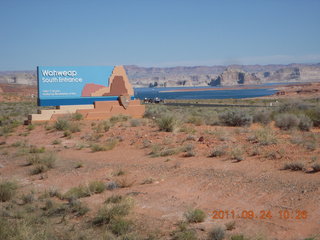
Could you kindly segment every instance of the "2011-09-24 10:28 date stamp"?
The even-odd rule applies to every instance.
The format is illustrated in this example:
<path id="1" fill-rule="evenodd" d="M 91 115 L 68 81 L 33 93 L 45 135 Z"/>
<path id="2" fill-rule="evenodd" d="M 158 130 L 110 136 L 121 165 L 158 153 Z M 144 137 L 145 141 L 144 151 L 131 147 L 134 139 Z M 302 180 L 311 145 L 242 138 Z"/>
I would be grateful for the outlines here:
<path id="1" fill-rule="evenodd" d="M 277 211 L 265 210 L 256 211 L 250 210 L 242 210 L 238 211 L 234 210 L 222 210 L 218 209 L 211 212 L 211 218 L 214 219 L 256 219 L 261 220 L 266 219 L 266 220 L 270 219 L 277 218 L 285 220 L 304 220 L 308 218 L 308 212 L 305 210 L 280 210 L 276 212 Z"/>

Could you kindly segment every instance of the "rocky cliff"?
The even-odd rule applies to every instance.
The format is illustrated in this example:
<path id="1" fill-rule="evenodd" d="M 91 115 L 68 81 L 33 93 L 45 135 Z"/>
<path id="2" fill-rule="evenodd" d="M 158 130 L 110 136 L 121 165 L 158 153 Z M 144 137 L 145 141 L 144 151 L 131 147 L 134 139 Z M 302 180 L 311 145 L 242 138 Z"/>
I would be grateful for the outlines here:
<path id="1" fill-rule="evenodd" d="M 220 85 L 225 86 L 229 86 L 247 84 L 259 84 L 261 83 L 261 79 L 254 74 L 256 73 L 249 73 L 239 69 L 236 69 L 229 67 L 223 72 L 214 79 L 213 78 L 209 84 L 209 85 L 214 86 L 218 86 Z"/>
<path id="2" fill-rule="evenodd" d="M 278 65 L 241 65 L 219 66 L 197 66 L 193 67 L 151 68 L 140 67 L 131 65 L 125 67 L 128 76 L 134 87 L 163 86 L 169 87 L 172 86 L 197 86 L 220 85 L 256 84 L 272 82 L 315 82 L 320 81 L 320 63 L 316 64 L 300 64 Z M 17 71 L 15 72 L 0 72 L 0 83 L 11 83 L 32 85 L 36 84 L 36 71 Z"/>

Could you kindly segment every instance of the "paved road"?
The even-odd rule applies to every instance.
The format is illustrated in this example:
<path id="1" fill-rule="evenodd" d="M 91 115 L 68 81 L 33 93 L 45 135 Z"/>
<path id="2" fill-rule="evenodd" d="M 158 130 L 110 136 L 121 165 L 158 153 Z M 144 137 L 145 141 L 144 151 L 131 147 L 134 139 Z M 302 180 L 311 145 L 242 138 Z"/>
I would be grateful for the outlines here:
<path id="1" fill-rule="evenodd" d="M 234 104 L 214 104 L 196 103 L 163 103 L 163 105 L 172 106 L 189 106 L 206 107 L 274 107 L 274 106 L 256 105 L 252 105 Z"/>

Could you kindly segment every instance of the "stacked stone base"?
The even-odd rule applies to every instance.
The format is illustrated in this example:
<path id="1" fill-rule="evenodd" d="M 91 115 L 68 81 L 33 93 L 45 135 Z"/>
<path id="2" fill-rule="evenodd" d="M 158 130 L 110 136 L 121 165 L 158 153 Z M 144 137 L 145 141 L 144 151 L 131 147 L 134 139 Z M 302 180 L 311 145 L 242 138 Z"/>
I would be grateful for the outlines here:
<path id="1" fill-rule="evenodd" d="M 145 106 L 140 104 L 140 100 L 131 100 L 127 108 L 123 108 L 118 101 L 97 101 L 93 104 L 89 105 L 82 105 L 62 106 L 58 106 L 57 109 L 47 110 L 42 110 L 37 114 L 32 114 L 28 116 L 28 120 L 25 122 L 28 124 L 50 121 L 55 121 L 59 118 L 72 114 L 77 113 L 81 114 L 85 120 L 102 120 L 107 119 L 120 114 L 130 116 L 134 118 L 142 118 L 145 111 Z"/>

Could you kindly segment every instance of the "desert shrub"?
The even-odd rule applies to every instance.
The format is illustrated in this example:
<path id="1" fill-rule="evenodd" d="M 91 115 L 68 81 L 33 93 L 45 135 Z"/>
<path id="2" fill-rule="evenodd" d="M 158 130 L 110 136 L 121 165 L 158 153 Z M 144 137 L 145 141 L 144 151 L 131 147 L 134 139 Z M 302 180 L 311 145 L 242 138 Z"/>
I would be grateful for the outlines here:
<path id="1" fill-rule="evenodd" d="M 71 115 L 71 119 L 75 121 L 79 121 L 83 119 L 83 115 L 79 113 L 75 113 Z"/>
<path id="2" fill-rule="evenodd" d="M 54 145 L 62 144 L 61 143 L 62 141 L 60 139 L 56 139 L 51 143 Z"/>
<path id="3" fill-rule="evenodd" d="M 44 165 L 38 165 L 34 166 L 30 171 L 30 174 L 33 175 L 34 175 L 46 172 L 47 170 L 48 172 L 48 168 Z"/>
<path id="4" fill-rule="evenodd" d="M 35 127 L 35 125 L 31 124 L 30 123 L 27 127 L 28 132 L 29 131 L 32 131 Z"/>
<path id="5" fill-rule="evenodd" d="M 34 154 L 30 155 L 27 159 L 27 165 L 33 165 L 34 167 L 31 171 L 30 173 L 33 175 L 38 174 L 45 172 L 54 167 L 56 159 L 56 155 L 54 153 L 50 152 L 49 153 L 41 154 Z"/>
<path id="6" fill-rule="evenodd" d="M 189 117 L 186 122 L 189 123 L 193 124 L 197 126 L 200 126 L 204 124 L 204 121 L 202 117 L 193 115 Z"/>
<path id="7" fill-rule="evenodd" d="M 234 221 L 230 221 L 232 222 L 228 222 L 225 224 L 226 230 L 230 231 L 234 229 L 235 229 L 236 222 Z"/>
<path id="8" fill-rule="evenodd" d="M 124 197 L 120 195 L 113 195 L 111 196 L 107 199 L 106 199 L 104 203 L 119 203 L 124 200 Z"/>
<path id="9" fill-rule="evenodd" d="M 132 127 L 136 127 L 141 126 L 141 120 L 139 119 L 131 119 L 130 122 L 130 126 Z"/>
<path id="10" fill-rule="evenodd" d="M 106 187 L 104 183 L 100 181 L 92 181 L 94 182 L 90 182 L 88 186 L 89 190 L 91 194 L 102 193 L 104 190 L 105 192 Z"/>
<path id="11" fill-rule="evenodd" d="M 250 152 L 250 156 L 257 156 L 261 154 L 260 147 L 254 146 L 252 149 L 251 154 Z"/>
<path id="12" fill-rule="evenodd" d="M 54 127 L 55 129 L 59 131 L 63 131 L 68 130 L 68 129 L 70 125 L 69 121 L 68 120 L 63 118 L 60 118 L 55 122 Z"/>
<path id="13" fill-rule="evenodd" d="M 277 143 L 277 139 L 274 132 L 270 129 L 268 128 L 264 128 L 262 129 L 256 130 L 253 135 L 254 136 L 250 136 L 248 140 L 254 142 L 258 143 L 261 145 L 268 145 L 275 144 Z"/>
<path id="14" fill-rule="evenodd" d="M 183 125 L 179 128 L 179 132 L 183 132 L 189 134 L 194 134 L 196 133 L 196 129 L 192 126 L 188 125 L 190 126 L 188 126 L 184 124 L 185 125 Z"/>
<path id="15" fill-rule="evenodd" d="M 109 131 L 109 129 L 114 125 L 108 120 L 100 122 L 99 123 L 95 128 L 94 127 L 95 132 L 100 133 Z"/>
<path id="16" fill-rule="evenodd" d="M 241 234 L 239 234 L 231 236 L 231 240 L 248 240 L 248 238 L 245 238 L 245 236 Z"/>
<path id="17" fill-rule="evenodd" d="M 72 133 L 80 132 L 81 130 L 79 124 L 75 123 L 71 123 L 69 126 L 69 131 Z"/>
<path id="18" fill-rule="evenodd" d="M 243 157 L 244 151 L 242 148 L 238 147 L 237 147 L 233 149 L 232 148 L 231 154 L 231 158 L 237 161 L 243 161 L 244 159 L 244 155 Z"/>
<path id="19" fill-rule="evenodd" d="M 300 130 L 304 131 L 308 131 L 312 128 L 313 124 L 312 120 L 308 117 L 309 116 L 303 115 L 302 114 L 298 116 L 299 118 L 299 122 L 298 126 Z"/>
<path id="20" fill-rule="evenodd" d="M 114 176 L 120 176 L 125 175 L 126 172 L 122 169 L 120 169 L 122 168 L 118 169 L 111 174 Z"/>
<path id="21" fill-rule="evenodd" d="M 18 187 L 16 183 L 11 181 L 4 181 L 0 182 L 0 200 L 1 202 L 5 202 L 12 199 L 12 198 L 16 193 L 16 191 Z"/>
<path id="22" fill-rule="evenodd" d="M 176 118 L 172 115 L 165 115 L 158 118 L 156 122 L 158 126 L 160 131 L 171 132 L 173 132 L 175 130 L 177 122 Z"/>
<path id="23" fill-rule="evenodd" d="M 113 124 L 117 123 L 118 122 L 123 122 L 127 121 L 132 117 L 124 115 L 120 114 L 120 115 L 113 116 L 110 118 L 110 122 Z"/>
<path id="24" fill-rule="evenodd" d="M 35 199 L 34 195 L 33 193 L 29 193 L 27 194 L 23 194 L 21 197 L 21 199 L 24 205 L 25 204 L 32 203 Z"/>
<path id="25" fill-rule="evenodd" d="M 303 171 L 304 169 L 304 164 L 299 162 L 293 162 L 291 163 L 286 163 L 283 168 L 285 170 L 299 171 Z"/>
<path id="26" fill-rule="evenodd" d="M 255 112 L 253 115 L 253 122 L 258 123 L 262 123 L 260 124 L 266 125 L 270 123 L 272 119 L 271 116 L 271 112 L 269 111 L 263 110 L 262 110 Z"/>
<path id="27" fill-rule="evenodd" d="M 106 186 L 107 191 L 108 190 L 112 190 L 116 189 L 120 187 L 117 182 L 111 181 L 112 182 L 108 182 Z"/>
<path id="28" fill-rule="evenodd" d="M 284 113 L 276 116 L 275 121 L 275 125 L 281 129 L 284 130 L 289 130 L 295 128 L 297 128 L 299 124 L 299 119 L 296 115 L 288 113 Z"/>
<path id="29" fill-rule="evenodd" d="M 118 187 L 123 188 L 131 187 L 134 184 L 135 180 L 130 180 L 126 177 L 123 177 L 119 179 L 118 178 L 116 182 Z"/>
<path id="30" fill-rule="evenodd" d="M 163 149 L 160 153 L 159 155 L 162 157 L 169 156 L 173 155 L 179 152 L 179 149 L 175 148 L 166 148 L 168 149 Z"/>
<path id="31" fill-rule="evenodd" d="M 196 234 L 194 230 L 190 229 L 186 229 L 186 230 L 176 232 L 173 237 L 173 240 L 197 240 Z"/>
<path id="32" fill-rule="evenodd" d="M 45 147 L 37 147 L 33 145 L 31 145 L 30 148 L 29 153 L 44 153 L 45 151 Z"/>
<path id="33" fill-rule="evenodd" d="M 123 235 L 129 232 L 133 227 L 132 221 L 120 218 L 114 218 L 110 223 L 109 229 L 113 232 L 112 233 L 118 236 Z"/>
<path id="34" fill-rule="evenodd" d="M 308 110 L 311 107 L 306 103 L 304 102 L 299 99 L 294 99 L 296 100 L 291 100 L 284 102 L 283 102 L 277 107 L 276 111 L 280 113 L 296 113 Z"/>
<path id="35" fill-rule="evenodd" d="M 227 147 L 225 146 L 218 146 L 214 148 L 209 156 L 210 157 L 220 157 L 225 155 L 226 153 L 226 151 Z"/>
<path id="36" fill-rule="evenodd" d="M 312 165 L 313 172 L 320 172 L 320 164 L 318 163 L 316 163 Z"/>
<path id="37" fill-rule="evenodd" d="M 118 141 L 116 138 L 111 138 L 107 140 L 107 142 L 102 145 L 96 144 L 92 144 L 91 147 L 92 152 L 103 151 L 107 151 L 111 150 L 117 145 Z"/>
<path id="38" fill-rule="evenodd" d="M 105 151 L 105 149 L 102 145 L 96 144 L 92 144 L 91 147 L 92 152 Z"/>
<path id="39" fill-rule="evenodd" d="M 166 106 L 160 105 L 148 105 L 144 114 L 144 117 L 147 118 L 157 118 L 168 113 L 168 108 Z"/>
<path id="40" fill-rule="evenodd" d="M 224 239 L 225 233 L 224 229 L 220 227 L 215 227 L 214 229 L 209 232 L 209 234 L 208 239 L 211 240 L 220 240 Z"/>
<path id="41" fill-rule="evenodd" d="M 153 178 L 146 178 L 146 180 L 145 178 L 141 184 L 151 184 L 155 181 L 154 180 Z"/>
<path id="42" fill-rule="evenodd" d="M 189 223 L 196 223 L 203 222 L 206 217 L 206 215 L 202 210 L 198 209 L 192 209 L 188 211 L 184 214 L 184 215 L 186 219 Z"/>
<path id="43" fill-rule="evenodd" d="M 90 196 L 91 195 L 90 190 L 88 187 L 89 186 L 81 185 L 77 187 L 74 187 L 68 190 L 63 196 L 63 198 L 68 199 L 76 199 Z"/>
<path id="44" fill-rule="evenodd" d="M 312 120 L 313 124 L 315 127 L 319 127 L 320 125 L 320 106 L 316 106 L 318 107 L 315 107 L 306 111 L 306 115 Z"/>
<path id="45" fill-rule="evenodd" d="M 192 157 L 196 156 L 196 152 L 194 150 L 191 150 L 187 151 L 184 155 L 184 157 Z"/>
<path id="46" fill-rule="evenodd" d="M 207 112 L 208 113 L 203 116 L 206 126 L 207 125 L 212 125 L 210 126 L 218 125 L 219 123 L 219 116 L 217 112 L 216 111 L 212 111 L 208 110 Z"/>
<path id="47" fill-rule="evenodd" d="M 180 222 L 178 225 L 178 229 L 176 230 L 172 233 L 173 237 L 173 240 L 197 240 L 196 233 L 193 229 L 188 229 L 188 226 L 186 222 Z"/>
<path id="48" fill-rule="evenodd" d="M 48 168 L 54 168 L 55 163 L 57 158 L 56 159 L 56 155 L 52 152 L 47 152 L 49 153 L 39 154 L 33 154 L 29 156 L 28 155 L 27 161 L 27 165 L 42 165 L 47 167 Z"/>
<path id="49" fill-rule="evenodd" d="M 68 209 L 69 211 L 77 216 L 82 216 L 86 214 L 89 210 L 89 208 L 83 203 L 78 200 L 74 199 L 71 199 L 68 204 Z"/>
<path id="50" fill-rule="evenodd" d="M 224 112 L 219 115 L 219 118 L 222 124 L 229 126 L 250 126 L 252 122 L 252 116 L 249 115 L 249 113 L 241 110 L 229 110 Z"/>
<path id="51" fill-rule="evenodd" d="M 94 225 L 99 225 L 108 224 L 113 220 L 120 218 L 118 217 L 123 217 L 128 215 L 133 205 L 131 199 L 124 199 L 119 203 L 109 203 L 98 210 L 98 212 L 96 216 L 92 221 Z"/>
<path id="52" fill-rule="evenodd" d="M 49 189 L 48 193 L 50 197 L 56 197 L 60 199 L 64 198 L 62 197 L 64 196 L 60 193 L 62 192 L 60 192 L 56 189 L 54 188 L 50 188 L 52 189 Z"/>

